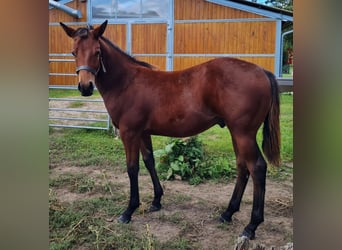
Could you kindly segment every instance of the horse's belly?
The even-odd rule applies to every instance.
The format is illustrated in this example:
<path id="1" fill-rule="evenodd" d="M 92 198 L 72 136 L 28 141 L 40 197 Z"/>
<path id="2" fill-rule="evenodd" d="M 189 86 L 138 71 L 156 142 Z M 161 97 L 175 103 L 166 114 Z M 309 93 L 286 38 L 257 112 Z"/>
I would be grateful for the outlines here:
<path id="1" fill-rule="evenodd" d="M 185 116 L 179 115 L 163 120 L 157 120 L 153 123 L 149 124 L 151 125 L 149 129 L 151 134 L 167 136 L 174 137 L 183 137 L 192 136 L 202 132 L 208 129 L 214 125 L 219 121 L 213 117 L 208 117 L 204 115 L 197 115 Z"/>

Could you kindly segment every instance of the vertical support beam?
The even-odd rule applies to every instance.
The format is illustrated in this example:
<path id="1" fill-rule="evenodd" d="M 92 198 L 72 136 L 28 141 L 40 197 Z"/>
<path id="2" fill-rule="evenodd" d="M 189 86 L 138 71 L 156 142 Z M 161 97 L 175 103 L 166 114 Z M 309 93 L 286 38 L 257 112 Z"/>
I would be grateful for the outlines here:
<path id="1" fill-rule="evenodd" d="M 127 22 L 126 27 L 126 53 L 130 55 L 131 55 L 132 51 L 132 22 L 128 21 L 130 22 Z"/>
<path id="2" fill-rule="evenodd" d="M 107 131 L 109 131 L 111 126 L 111 119 L 109 113 L 107 113 L 107 117 L 108 115 L 107 120 Z"/>
<path id="3" fill-rule="evenodd" d="M 92 24 L 92 3 L 91 3 L 92 1 L 91 0 L 87 2 L 87 22 L 88 24 Z"/>
<path id="4" fill-rule="evenodd" d="M 277 19 L 276 22 L 276 36 L 275 57 L 275 64 L 274 66 L 275 72 L 274 72 L 276 77 L 280 77 L 281 75 L 281 64 L 282 66 L 281 58 L 281 54 L 282 48 L 281 50 L 282 42 L 281 44 L 282 32 L 282 21 L 279 19 Z"/>
<path id="5" fill-rule="evenodd" d="M 169 71 L 173 71 L 174 67 L 174 0 L 170 0 L 169 12 L 169 16 L 167 24 L 167 34 L 166 41 L 167 45 L 166 58 L 166 70 Z"/>

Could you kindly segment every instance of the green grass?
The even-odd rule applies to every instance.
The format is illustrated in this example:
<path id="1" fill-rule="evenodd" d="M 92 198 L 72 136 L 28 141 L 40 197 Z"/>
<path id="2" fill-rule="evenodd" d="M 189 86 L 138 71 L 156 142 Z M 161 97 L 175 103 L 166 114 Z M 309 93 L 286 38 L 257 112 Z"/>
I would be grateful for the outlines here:
<path id="1" fill-rule="evenodd" d="M 281 155 L 282 161 L 286 163 L 288 162 L 292 162 L 293 160 L 293 95 L 289 94 L 282 94 L 280 99 L 281 105 L 280 123 L 281 127 Z"/>
<path id="2" fill-rule="evenodd" d="M 113 135 L 107 131 L 83 129 L 50 129 L 50 146 L 49 144 L 50 165 L 54 165 L 63 162 L 68 165 L 79 166 L 119 166 L 117 165 L 125 166 L 124 161 L 125 157 L 122 142 L 119 140 L 115 140 Z"/>
<path id="3" fill-rule="evenodd" d="M 71 97 L 75 97 L 80 95 L 78 90 L 71 90 L 55 89 L 49 89 L 49 97 L 52 98 L 62 98 Z"/>
<path id="4" fill-rule="evenodd" d="M 50 225 L 50 249 L 71 249 L 75 246 L 82 246 L 88 249 L 115 249 L 132 246 L 133 247 L 140 243 L 138 238 L 134 237 L 130 229 L 130 225 L 122 225 L 116 226 L 115 224 L 107 222 L 107 218 L 118 215 L 123 212 L 122 210 L 123 204 L 118 203 L 118 198 L 122 199 L 122 195 L 115 198 L 108 198 L 104 197 L 90 199 L 82 201 L 75 201 L 71 206 L 65 206 L 52 197 L 50 197 L 50 209 L 49 213 Z"/>
<path id="5" fill-rule="evenodd" d="M 74 97 L 72 98 L 81 97 L 80 93 L 76 88 L 75 90 L 73 89 L 68 90 L 62 89 L 49 89 L 49 97 L 52 98 L 69 98 Z M 96 90 L 95 89 L 92 97 L 94 97 L 99 98 L 100 96 L 99 92 Z"/>
<path id="6" fill-rule="evenodd" d="M 70 103 L 68 107 L 69 108 L 79 108 L 85 105 L 84 102 L 78 101 L 74 101 Z"/>

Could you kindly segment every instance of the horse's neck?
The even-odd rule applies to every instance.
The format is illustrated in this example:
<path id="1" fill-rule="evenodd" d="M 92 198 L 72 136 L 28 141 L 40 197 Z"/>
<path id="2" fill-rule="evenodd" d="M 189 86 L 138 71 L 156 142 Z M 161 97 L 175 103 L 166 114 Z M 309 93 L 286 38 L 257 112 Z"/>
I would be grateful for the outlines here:
<path id="1" fill-rule="evenodd" d="M 105 94 L 115 95 L 114 91 L 115 92 L 120 92 L 125 86 L 128 82 L 128 78 L 134 75 L 135 68 L 129 60 L 121 53 L 114 48 L 113 48 L 108 44 L 104 42 L 101 42 L 102 51 L 103 57 L 104 68 L 106 69 L 106 72 L 102 71 L 99 75 L 97 80 L 98 84 L 97 88 L 98 88 L 102 96 L 107 95 Z"/>

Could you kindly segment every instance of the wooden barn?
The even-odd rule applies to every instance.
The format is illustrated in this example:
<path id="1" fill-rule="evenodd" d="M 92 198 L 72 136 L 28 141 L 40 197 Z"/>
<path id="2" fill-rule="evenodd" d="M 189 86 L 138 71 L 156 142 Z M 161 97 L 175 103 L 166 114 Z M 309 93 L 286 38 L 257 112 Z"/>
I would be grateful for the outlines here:
<path id="1" fill-rule="evenodd" d="M 217 57 L 228 56 L 239 58 L 255 63 L 273 72 L 279 77 L 281 73 L 282 62 L 282 26 L 292 24 L 293 19 L 292 12 L 277 9 L 246 1 L 236 0 L 116 0 L 77 0 L 71 1 L 65 0 L 55 1 L 49 0 L 49 60 L 50 70 L 49 85 L 75 85 L 77 81 L 76 77 L 74 60 L 71 54 L 72 40 L 66 36 L 58 23 L 63 22 L 76 28 L 87 25 L 89 23 L 95 26 L 108 19 L 109 23 L 104 35 L 129 54 L 139 59 L 150 63 L 164 70 L 180 70 L 206 61 Z"/>

